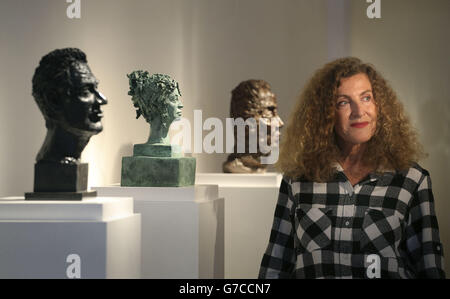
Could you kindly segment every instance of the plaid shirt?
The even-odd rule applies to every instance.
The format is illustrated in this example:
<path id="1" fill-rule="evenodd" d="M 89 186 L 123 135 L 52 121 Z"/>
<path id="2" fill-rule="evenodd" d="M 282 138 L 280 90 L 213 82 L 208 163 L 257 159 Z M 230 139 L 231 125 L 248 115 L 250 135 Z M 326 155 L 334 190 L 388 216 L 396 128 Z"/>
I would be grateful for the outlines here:
<path id="1" fill-rule="evenodd" d="M 404 172 L 385 172 L 381 175 L 371 174 L 353 187 L 339 165 L 335 180 L 325 183 L 319 183 L 283 178 L 281 185 L 268 247 L 262 259 L 259 278 L 445 278 L 443 267 L 443 249 L 440 240 L 429 173 L 416 164 Z"/>

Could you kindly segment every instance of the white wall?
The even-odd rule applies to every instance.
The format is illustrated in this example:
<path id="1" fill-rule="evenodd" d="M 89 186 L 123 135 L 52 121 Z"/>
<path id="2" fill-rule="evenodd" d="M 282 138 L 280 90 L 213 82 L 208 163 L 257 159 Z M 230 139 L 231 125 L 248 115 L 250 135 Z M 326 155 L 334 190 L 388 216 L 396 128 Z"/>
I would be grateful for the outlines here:
<path id="1" fill-rule="evenodd" d="M 417 0 L 383 0 L 381 7 L 381 19 L 367 19 L 366 14 L 367 4 L 363 1 L 352 1 L 351 54 L 371 62 L 384 74 L 398 94 L 418 131 L 429 157 L 420 164 L 430 172 L 435 200 L 436 211 L 440 228 L 440 235 L 444 245 L 444 252 L 447 272 L 450 273 L 450 219 L 448 215 L 450 211 L 449 191 L 448 187 L 450 182 L 448 172 L 450 168 L 450 51 L 449 29 L 450 25 L 450 0 L 435 0 L 431 1 Z"/>

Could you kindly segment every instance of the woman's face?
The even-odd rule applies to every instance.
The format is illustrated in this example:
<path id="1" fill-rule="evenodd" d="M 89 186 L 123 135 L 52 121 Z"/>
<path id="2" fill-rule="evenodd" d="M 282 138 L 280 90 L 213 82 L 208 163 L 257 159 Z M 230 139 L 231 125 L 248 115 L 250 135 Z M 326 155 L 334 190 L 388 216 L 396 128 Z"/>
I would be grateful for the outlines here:
<path id="1" fill-rule="evenodd" d="M 342 78 L 338 90 L 338 95 L 336 101 L 336 106 L 335 131 L 338 137 L 339 145 L 350 146 L 361 144 L 369 141 L 375 132 L 377 119 L 377 108 L 374 99 L 371 84 L 366 74 L 360 73 L 347 78 Z"/>

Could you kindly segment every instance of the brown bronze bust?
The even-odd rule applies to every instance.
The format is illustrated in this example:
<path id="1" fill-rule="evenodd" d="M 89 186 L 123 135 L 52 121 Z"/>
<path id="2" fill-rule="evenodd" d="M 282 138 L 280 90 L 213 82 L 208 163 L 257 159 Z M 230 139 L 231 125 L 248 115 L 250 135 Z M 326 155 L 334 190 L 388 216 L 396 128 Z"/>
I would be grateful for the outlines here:
<path id="1" fill-rule="evenodd" d="M 263 80 L 247 80 L 239 84 L 232 92 L 230 111 L 230 116 L 234 119 L 241 118 L 245 121 L 253 118 L 256 122 L 256 129 L 258 141 L 260 139 L 259 132 L 261 121 L 266 120 L 277 119 L 279 128 L 285 126 L 278 114 L 277 109 L 277 100 L 275 95 L 272 91 L 269 83 Z M 257 152 L 252 152 L 249 148 L 250 141 L 249 139 L 251 127 L 245 127 L 245 148 L 244 152 L 238 151 L 237 143 L 238 139 L 235 127 L 234 138 L 235 142 L 234 153 L 230 154 L 227 160 L 223 165 L 223 172 L 228 173 L 264 173 L 267 169 L 267 164 L 261 164 L 261 156 L 269 155 L 267 153 L 263 154 L 260 148 L 260 142 L 257 142 Z M 263 144 L 272 145 L 271 134 L 271 127 L 269 122 L 267 125 L 267 136 L 264 136 Z"/>

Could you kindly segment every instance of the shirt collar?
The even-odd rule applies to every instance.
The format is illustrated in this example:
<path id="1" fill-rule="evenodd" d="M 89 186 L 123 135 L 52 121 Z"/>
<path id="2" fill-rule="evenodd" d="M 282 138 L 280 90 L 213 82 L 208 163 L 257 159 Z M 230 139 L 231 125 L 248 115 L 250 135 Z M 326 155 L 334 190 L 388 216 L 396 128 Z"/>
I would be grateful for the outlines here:
<path id="1" fill-rule="evenodd" d="M 375 172 L 371 172 L 367 177 L 357 184 L 363 185 L 361 184 L 378 181 L 380 185 L 388 185 L 392 180 L 395 173 L 395 170 L 387 168 L 380 166 Z M 345 182 L 349 180 L 348 179 L 345 174 L 344 171 L 343 167 L 338 162 L 334 162 L 332 166 L 336 169 L 337 175 L 337 181 L 341 182 Z"/>

